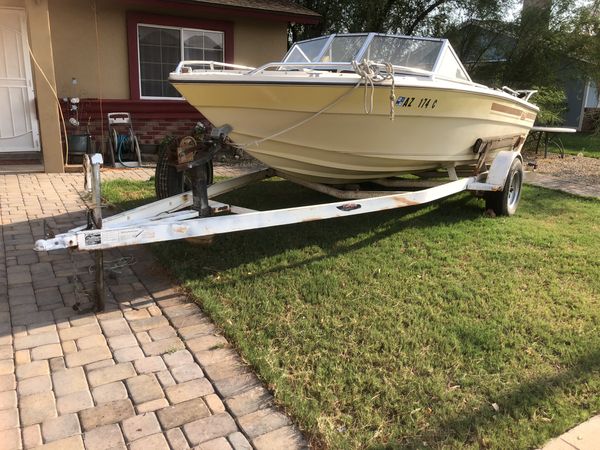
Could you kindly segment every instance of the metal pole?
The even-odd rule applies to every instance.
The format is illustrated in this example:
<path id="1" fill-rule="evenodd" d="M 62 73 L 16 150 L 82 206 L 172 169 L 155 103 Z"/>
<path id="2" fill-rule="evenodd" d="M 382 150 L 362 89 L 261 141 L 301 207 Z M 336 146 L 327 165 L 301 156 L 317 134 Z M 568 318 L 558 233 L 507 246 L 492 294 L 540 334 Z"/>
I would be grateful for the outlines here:
<path id="1" fill-rule="evenodd" d="M 211 214 L 211 208 L 208 199 L 206 165 L 202 164 L 203 165 L 197 165 L 190 170 L 189 172 L 191 176 L 192 183 L 193 203 L 193 209 L 199 211 L 200 217 L 209 217 Z"/>
<path id="2" fill-rule="evenodd" d="M 84 180 L 84 188 L 85 192 L 90 193 L 92 192 L 92 169 L 90 155 L 86 153 L 83 157 Z"/>
<path id="3" fill-rule="evenodd" d="M 105 307 L 105 301 L 106 295 L 104 283 L 104 256 L 102 250 L 98 250 L 94 252 L 95 256 L 95 265 L 96 269 L 95 276 L 95 295 L 96 311 L 100 312 L 104 311 Z"/>
<path id="4" fill-rule="evenodd" d="M 92 192 L 94 204 L 93 217 L 94 227 L 98 229 L 102 228 L 101 194 L 100 175 L 100 167 L 103 162 L 102 154 L 96 154 L 91 155 L 92 173 Z M 104 282 L 104 257 L 102 249 L 94 252 L 95 260 L 95 302 L 97 311 L 103 311 L 105 307 L 105 302 L 106 296 Z"/>

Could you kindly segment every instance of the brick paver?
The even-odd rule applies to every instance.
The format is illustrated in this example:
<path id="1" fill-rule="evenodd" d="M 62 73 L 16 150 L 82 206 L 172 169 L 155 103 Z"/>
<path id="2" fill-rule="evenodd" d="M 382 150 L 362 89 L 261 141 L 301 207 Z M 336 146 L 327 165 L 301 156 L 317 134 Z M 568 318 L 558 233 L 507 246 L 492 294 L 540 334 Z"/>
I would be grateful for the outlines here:
<path id="1" fill-rule="evenodd" d="M 163 409 L 158 410 L 157 414 L 163 428 L 168 429 L 180 426 L 188 423 L 200 418 L 210 416 L 210 412 L 208 408 L 201 398 L 196 398 L 173 405 Z"/>
<path id="2" fill-rule="evenodd" d="M 96 387 L 92 389 L 92 393 L 95 403 L 98 404 L 109 402 L 117 400 L 128 399 L 128 394 L 123 382 L 114 382 L 112 383 L 106 384 Z"/>
<path id="3" fill-rule="evenodd" d="M 155 414 L 153 413 L 146 413 L 129 418 L 123 422 L 123 432 L 128 441 L 133 441 L 145 436 L 146 436 L 161 432 L 161 429 Z"/>
<path id="4" fill-rule="evenodd" d="M 41 427 L 43 439 L 47 442 L 55 441 L 79 434 L 81 433 L 80 424 L 77 414 L 66 414 L 43 422 Z"/>
<path id="5" fill-rule="evenodd" d="M 126 255 L 131 263 L 111 271 L 107 278 L 107 311 L 95 314 L 89 312 L 90 298 L 86 293 L 93 285 L 93 258 L 89 253 L 60 251 L 49 253 L 34 253 L 32 246 L 49 229 L 60 233 L 85 222 L 85 200 L 82 174 L 0 174 L 0 220 L 2 224 L 0 254 L 0 447 L 5 448 L 81 449 L 128 448 L 133 449 L 191 449 L 306 448 L 306 441 L 286 416 L 274 408 L 273 398 L 200 309 L 186 299 L 163 273 L 146 249 L 138 247 L 106 252 L 107 267 Z M 143 180 L 154 174 L 151 169 L 103 170 L 103 179 L 127 178 Z M 231 176 L 257 169 L 253 166 L 232 168 L 218 165 L 217 174 Z"/>

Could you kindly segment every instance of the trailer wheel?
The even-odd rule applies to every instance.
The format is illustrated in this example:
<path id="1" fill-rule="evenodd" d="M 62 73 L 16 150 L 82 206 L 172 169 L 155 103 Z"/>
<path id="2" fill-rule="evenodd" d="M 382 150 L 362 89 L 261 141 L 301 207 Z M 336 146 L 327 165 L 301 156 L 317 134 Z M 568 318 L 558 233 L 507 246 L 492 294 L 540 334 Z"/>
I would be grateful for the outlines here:
<path id="1" fill-rule="evenodd" d="M 173 166 L 169 164 L 169 154 L 170 146 L 165 146 L 159 154 L 155 172 L 155 191 L 158 199 L 162 199 L 191 190 L 191 184 L 183 172 L 179 172 Z M 211 160 L 206 165 L 208 186 L 213 183 L 213 165 Z"/>
<path id="2" fill-rule="evenodd" d="M 492 209 L 496 215 L 509 216 L 514 215 L 517 209 L 521 194 L 524 175 L 522 163 L 519 158 L 515 158 L 512 164 L 505 182 L 503 191 L 499 192 L 488 192 L 485 194 L 486 206 L 486 210 Z"/>

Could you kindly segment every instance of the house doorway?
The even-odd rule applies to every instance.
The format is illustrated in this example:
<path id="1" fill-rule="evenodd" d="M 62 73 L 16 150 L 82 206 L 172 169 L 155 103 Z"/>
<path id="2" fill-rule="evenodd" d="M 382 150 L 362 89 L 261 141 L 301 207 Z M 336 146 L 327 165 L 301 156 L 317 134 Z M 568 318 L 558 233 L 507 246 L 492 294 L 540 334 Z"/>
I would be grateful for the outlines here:
<path id="1" fill-rule="evenodd" d="M 40 151 L 39 127 L 36 115 L 34 91 L 27 33 L 26 15 L 24 9 L 10 8 L 0 8 L 0 157 Z"/>

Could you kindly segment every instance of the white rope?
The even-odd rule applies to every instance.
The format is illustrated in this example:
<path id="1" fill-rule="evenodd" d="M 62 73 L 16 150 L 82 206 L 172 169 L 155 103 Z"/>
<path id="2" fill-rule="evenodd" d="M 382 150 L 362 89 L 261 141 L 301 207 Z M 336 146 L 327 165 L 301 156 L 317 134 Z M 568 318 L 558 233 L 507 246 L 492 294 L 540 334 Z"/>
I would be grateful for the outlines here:
<path id="1" fill-rule="evenodd" d="M 375 82 L 381 82 L 391 78 L 391 88 L 390 99 L 391 103 L 390 120 L 394 121 L 395 93 L 395 85 L 393 65 L 385 62 L 386 74 L 382 75 L 372 61 L 365 60 L 361 63 L 351 62 L 355 71 L 360 77 L 359 81 L 351 88 L 335 100 L 310 116 L 297 123 L 263 138 L 244 144 L 234 144 L 234 146 L 243 149 L 253 146 L 257 146 L 262 143 L 277 137 L 301 126 L 311 121 L 335 106 L 348 96 L 364 82 L 365 89 L 364 94 L 364 108 L 366 114 L 371 114 L 373 110 L 374 100 Z"/>
<path id="2" fill-rule="evenodd" d="M 363 79 L 365 83 L 364 96 L 364 110 L 366 114 L 371 114 L 373 110 L 374 94 L 374 82 L 378 76 L 378 73 L 374 70 L 374 66 L 370 65 L 366 60 L 359 64 L 355 61 L 351 62 L 356 73 L 361 77 L 361 82 Z"/>
<path id="3" fill-rule="evenodd" d="M 297 123 L 264 138 L 262 138 L 246 144 L 235 144 L 235 146 L 243 149 L 251 146 L 258 145 L 263 142 L 267 141 L 286 133 L 307 123 L 332 108 L 340 102 L 345 98 L 355 89 L 363 82 L 361 78 L 356 85 L 332 102 L 323 108 L 307 118 Z"/>
<path id="4" fill-rule="evenodd" d="M 377 66 L 371 61 L 366 60 L 359 64 L 353 60 L 353 67 L 356 73 L 361 76 L 361 80 L 365 80 L 364 102 L 365 114 L 371 114 L 373 110 L 373 100 L 375 88 L 374 83 L 377 82 L 379 83 L 391 79 L 390 106 L 390 120 L 394 121 L 395 115 L 395 103 L 396 99 L 395 94 L 395 82 L 393 65 L 389 62 L 383 63 L 385 67 L 386 71 L 385 75 L 381 74 Z"/>
<path id="5" fill-rule="evenodd" d="M 391 87 L 389 99 L 390 99 L 390 120 L 394 122 L 395 116 L 395 104 L 396 100 L 395 91 L 395 87 L 394 68 L 390 62 L 385 63 L 386 71 L 386 80 L 387 78 L 391 79 Z"/>

